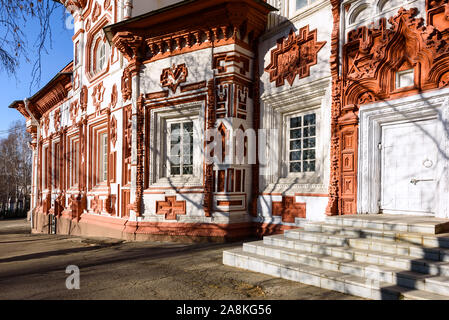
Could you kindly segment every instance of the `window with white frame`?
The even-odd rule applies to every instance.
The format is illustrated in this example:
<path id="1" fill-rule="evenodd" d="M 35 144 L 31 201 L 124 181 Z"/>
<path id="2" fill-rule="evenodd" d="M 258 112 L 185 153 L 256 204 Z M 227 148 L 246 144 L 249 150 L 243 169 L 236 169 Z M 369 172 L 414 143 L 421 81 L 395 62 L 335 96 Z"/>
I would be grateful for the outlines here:
<path id="1" fill-rule="evenodd" d="M 193 102 L 174 106 L 158 108 L 149 111 L 149 127 L 146 152 L 146 156 L 151 160 L 147 162 L 148 181 L 145 187 L 154 186 L 199 186 L 203 184 L 204 143 L 205 135 L 204 128 L 205 124 L 204 109 L 204 104 L 197 102 Z"/>
<path id="2" fill-rule="evenodd" d="M 108 61 L 109 48 L 105 38 L 99 32 L 94 38 L 89 48 L 90 52 L 89 64 L 89 68 L 91 75 L 95 75 L 99 74 L 106 69 Z"/>
<path id="3" fill-rule="evenodd" d="M 194 122 L 188 119 L 186 120 L 181 120 L 167 121 L 168 144 L 167 148 L 168 152 L 167 163 L 167 170 L 168 168 L 167 176 L 188 176 L 194 174 Z"/>
<path id="4" fill-rule="evenodd" d="M 315 172 L 316 170 L 317 159 L 316 155 L 317 137 L 317 118 L 315 113 L 311 112 L 306 114 L 289 116 L 287 119 L 287 138 L 288 170 L 289 174 L 305 173 L 310 172 Z"/>

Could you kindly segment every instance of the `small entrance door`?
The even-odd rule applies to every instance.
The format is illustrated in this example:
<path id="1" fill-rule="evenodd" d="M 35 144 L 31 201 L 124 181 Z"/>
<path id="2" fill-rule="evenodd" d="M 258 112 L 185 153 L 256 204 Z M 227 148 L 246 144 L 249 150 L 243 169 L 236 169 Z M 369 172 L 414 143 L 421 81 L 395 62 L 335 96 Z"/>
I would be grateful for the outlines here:
<path id="1" fill-rule="evenodd" d="M 383 213 L 394 214 L 405 214 L 434 215 L 434 210 L 436 187 L 436 175 L 438 144 L 436 138 L 436 120 L 430 120 L 386 125 L 382 127 L 381 162 L 381 209 Z"/>

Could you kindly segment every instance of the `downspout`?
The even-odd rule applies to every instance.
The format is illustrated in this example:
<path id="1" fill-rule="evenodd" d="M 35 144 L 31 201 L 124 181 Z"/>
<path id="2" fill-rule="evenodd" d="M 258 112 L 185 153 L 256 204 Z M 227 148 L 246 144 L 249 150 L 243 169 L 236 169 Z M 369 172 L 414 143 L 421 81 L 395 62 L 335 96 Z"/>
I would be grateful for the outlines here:
<path id="1" fill-rule="evenodd" d="M 33 209 L 36 208 L 37 204 L 37 172 L 35 172 L 37 168 L 37 162 L 35 167 L 35 159 L 38 161 L 35 153 L 38 151 L 34 150 L 33 150 L 32 171 L 32 176 L 33 182 L 32 180 L 33 188 L 32 192 L 34 195 L 33 202 L 32 207 L 33 205 Z M 40 139 L 40 123 L 34 116 L 32 112 L 30 112 L 29 107 L 29 101 L 27 97 L 23 100 L 26 112 L 31 116 L 33 122 L 36 123 L 37 129 L 37 143 Z M 31 214 L 30 218 L 31 228 L 33 228 L 33 214 Z"/>

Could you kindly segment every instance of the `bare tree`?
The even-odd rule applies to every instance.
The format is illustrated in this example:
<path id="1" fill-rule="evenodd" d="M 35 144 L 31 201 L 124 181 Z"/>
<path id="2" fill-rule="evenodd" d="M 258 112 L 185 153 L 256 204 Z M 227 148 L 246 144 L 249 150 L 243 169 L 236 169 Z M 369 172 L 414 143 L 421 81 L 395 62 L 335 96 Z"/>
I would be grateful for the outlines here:
<path id="1" fill-rule="evenodd" d="M 28 146 L 31 141 L 30 135 L 26 132 L 25 123 L 22 121 L 16 121 L 10 125 L 8 137 L 0 140 L 0 216 L 3 211 L 3 215 L 23 215 L 28 211 L 29 197 L 31 190 L 31 169 L 32 153 Z"/>
<path id="2" fill-rule="evenodd" d="M 46 45 L 51 43 L 51 36 L 50 19 L 53 13 L 59 6 L 57 2 L 52 0 L 0 0 L 0 71 L 6 71 L 7 74 L 14 75 L 20 62 L 23 58 L 27 62 L 33 64 L 30 86 L 30 91 L 32 86 L 40 84 L 41 74 L 41 64 L 42 54 L 47 52 Z M 24 31 L 25 26 L 32 20 L 38 21 L 40 28 L 37 34 L 37 38 L 31 43 Z M 29 56 L 32 52 L 32 58 Z"/>

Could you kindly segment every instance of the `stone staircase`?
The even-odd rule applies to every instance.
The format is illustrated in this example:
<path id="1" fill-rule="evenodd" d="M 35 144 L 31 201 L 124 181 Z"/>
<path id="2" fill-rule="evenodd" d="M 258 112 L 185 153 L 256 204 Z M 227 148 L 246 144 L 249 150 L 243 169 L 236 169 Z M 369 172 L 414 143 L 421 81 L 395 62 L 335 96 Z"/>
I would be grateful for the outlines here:
<path id="1" fill-rule="evenodd" d="M 267 236 L 261 241 L 243 244 L 243 248 L 223 252 L 223 263 L 226 265 L 296 281 L 306 284 L 371 299 L 408 299 L 445 300 L 449 299 L 449 232 L 449 220 L 429 217 L 386 215 L 358 215 L 356 216 L 328 217 L 324 222 L 303 222 L 301 228 L 284 231 L 284 235 Z"/>

